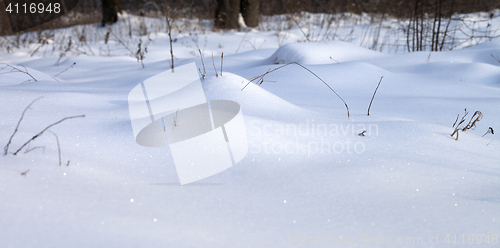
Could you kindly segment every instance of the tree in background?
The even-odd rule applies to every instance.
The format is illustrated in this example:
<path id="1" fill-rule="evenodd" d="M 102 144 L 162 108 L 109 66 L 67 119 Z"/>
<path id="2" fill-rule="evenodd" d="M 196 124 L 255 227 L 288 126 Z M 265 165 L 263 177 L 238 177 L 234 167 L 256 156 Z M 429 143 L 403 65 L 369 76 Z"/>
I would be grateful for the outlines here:
<path id="1" fill-rule="evenodd" d="M 250 27 L 254 27 L 258 26 L 259 14 L 259 1 L 251 0 L 216 0 L 216 5 L 215 22 L 214 20 L 215 27 L 222 29 L 235 29 L 239 28 L 238 20 L 240 11 L 244 19 L 246 25 Z"/>
<path id="2" fill-rule="evenodd" d="M 240 11 L 244 19 L 245 23 L 248 27 L 257 27 L 259 23 L 259 13 L 260 1 L 252 0 L 241 0 L 240 3 Z"/>
<path id="3" fill-rule="evenodd" d="M 102 24 L 103 28 L 106 24 L 111 24 L 115 23 L 118 19 L 117 13 L 121 12 L 122 10 L 122 5 L 121 0 L 102 0 Z"/>

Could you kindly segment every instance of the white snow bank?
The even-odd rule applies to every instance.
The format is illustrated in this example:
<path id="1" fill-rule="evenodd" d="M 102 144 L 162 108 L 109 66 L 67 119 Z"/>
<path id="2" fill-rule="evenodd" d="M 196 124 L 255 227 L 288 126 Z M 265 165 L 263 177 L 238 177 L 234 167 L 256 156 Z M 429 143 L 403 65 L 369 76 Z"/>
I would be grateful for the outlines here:
<path id="1" fill-rule="evenodd" d="M 381 57 L 385 56 L 383 54 L 349 43 L 337 41 L 331 41 L 327 42 L 299 43 L 286 44 L 281 47 L 269 58 L 268 63 L 271 64 L 284 64 L 292 62 L 296 62 L 302 64 L 325 64 L 361 60 Z"/>

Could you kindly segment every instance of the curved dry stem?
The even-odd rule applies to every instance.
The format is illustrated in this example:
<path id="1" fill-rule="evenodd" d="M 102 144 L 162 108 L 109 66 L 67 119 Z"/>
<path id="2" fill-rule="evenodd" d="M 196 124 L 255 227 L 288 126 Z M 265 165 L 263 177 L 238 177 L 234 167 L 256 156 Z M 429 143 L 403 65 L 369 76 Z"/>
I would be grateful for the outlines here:
<path id="1" fill-rule="evenodd" d="M 54 126 L 61 123 L 62 122 L 68 119 L 79 118 L 85 117 L 85 115 L 78 115 L 80 116 L 76 116 L 66 117 L 48 126 L 40 132 L 34 136 L 20 147 L 14 154 L 15 155 L 16 155 L 27 145 L 32 141 L 39 137 L 41 135 L 46 131 L 53 126 Z"/>
<path id="2" fill-rule="evenodd" d="M 42 98 L 44 97 L 42 96 L 41 96 L 32 101 L 24 110 L 17 124 L 15 129 L 8 142 L 4 148 L 4 155 L 7 155 L 8 151 L 8 149 L 11 143 L 13 138 L 17 132 L 21 122 L 23 122 L 22 121 L 27 110 L 37 101 Z"/>
<path id="3" fill-rule="evenodd" d="M 263 79 L 266 75 L 283 68 L 290 65 L 294 64 L 299 66 L 313 75 L 317 78 L 335 94 L 344 104 L 347 110 L 347 115 L 349 119 L 350 116 L 349 107 L 342 97 L 331 87 L 322 79 L 316 74 L 306 67 L 296 62 L 290 62 L 290 63 L 283 65 L 273 69 L 270 69 L 265 73 L 259 76 L 254 77 L 243 87 L 241 91 L 242 91 L 251 83 L 257 80 L 257 85 L 261 85 L 264 81 L 264 79 Z"/>

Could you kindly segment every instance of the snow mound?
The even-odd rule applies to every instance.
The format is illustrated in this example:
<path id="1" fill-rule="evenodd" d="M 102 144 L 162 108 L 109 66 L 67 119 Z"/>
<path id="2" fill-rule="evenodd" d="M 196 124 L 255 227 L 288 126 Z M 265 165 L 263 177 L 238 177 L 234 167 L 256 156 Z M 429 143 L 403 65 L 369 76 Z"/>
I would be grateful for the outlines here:
<path id="1" fill-rule="evenodd" d="M 202 80 L 202 84 L 207 98 L 207 100 L 231 100 L 240 104 L 245 114 L 257 115 L 281 115 L 289 113 L 301 113 L 307 111 L 273 94 L 259 86 L 238 75 L 224 71 L 223 76 L 218 77 L 214 76 Z"/>
<path id="2" fill-rule="evenodd" d="M 284 64 L 292 62 L 296 62 L 302 64 L 325 64 L 359 60 L 364 59 L 376 58 L 383 56 L 382 54 L 350 43 L 335 41 L 329 42 L 301 43 L 286 44 L 280 47 L 268 60 L 268 64 Z"/>

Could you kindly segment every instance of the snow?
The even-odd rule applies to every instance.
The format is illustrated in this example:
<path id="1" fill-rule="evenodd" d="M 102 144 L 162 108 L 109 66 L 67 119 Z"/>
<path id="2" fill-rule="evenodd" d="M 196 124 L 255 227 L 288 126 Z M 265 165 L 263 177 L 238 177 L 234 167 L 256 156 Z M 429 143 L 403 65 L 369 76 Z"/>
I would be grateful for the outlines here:
<path id="1" fill-rule="evenodd" d="M 6 144 L 26 106 L 39 96 L 44 96 L 28 110 L 10 146 L 8 155 L 0 157 L 0 238 L 0 247 L 289 247 L 319 238 L 330 245 L 346 237 L 357 242 L 357 247 L 418 247 L 431 245 L 431 238 L 438 236 L 438 247 L 448 247 L 446 236 L 459 247 L 466 246 L 470 235 L 490 238 L 488 243 L 474 246 L 494 248 L 493 235 L 500 235 L 500 180 L 500 140 L 496 132 L 500 125 L 500 63 L 490 55 L 500 57 L 500 40 L 446 52 L 382 53 L 342 41 L 295 42 L 303 37 L 298 28 L 292 28 L 284 45 L 275 31 L 219 32 L 204 30 L 196 34 L 176 33 L 174 46 L 175 66 L 196 62 L 197 68 L 202 68 L 197 46 L 202 50 L 207 74 L 202 83 L 207 99 L 233 100 L 239 103 L 243 112 L 249 143 L 249 153 L 242 161 L 224 172 L 194 183 L 180 186 L 169 149 L 141 147 L 135 143 L 128 110 L 127 96 L 131 89 L 144 80 L 170 68 L 168 36 L 160 31 L 151 37 L 143 67 L 111 38 L 112 56 L 66 54 L 57 65 L 60 53 L 50 53 L 50 47 L 43 47 L 32 57 L 30 48 L 23 48 L 10 53 L 0 52 L 1 63 L 21 64 L 38 80 L 26 82 L 30 77 L 22 73 L 0 74 L 0 144 Z M 32 142 L 31 147 L 45 146 L 25 154 L 12 155 L 23 143 L 47 126 L 65 117 L 82 114 L 87 117 L 68 120 L 50 129 L 59 137 L 63 166 L 59 166 L 57 143 L 54 135 L 46 133 Z M 464 107 L 471 113 L 479 109 L 484 116 L 475 129 L 460 133 L 458 141 L 450 137 L 457 114 L 463 114 Z M 347 102 L 350 112 L 349 119 L 344 105 L 321 81 L 305 70 L 293 64 L 266 75 L 261 86 L 251 83 L 242 90 L 251 78 L 289 62 L 298 62 L 317 74 Z M 399 238 L 422 237 L 422 244 L 395 244 Z M 222 51 L 224 55 L 222 76 L 216 76 L 212 62 L 212 51 L 219 75 Z M 97 39 L 88 46 L 95 52 L 107 46 Z M 376 86 L 382 76 L 382 81 L 367 117 L 366 112 Z M 55 78 L 53 76 L 75 63 L 75 66 Z M 96 28 L 96 36 L 105 34 L 107 30 Z M 492 126 L 495 133 L 481 137 Z M 66 28 L 57 32 L 72 32 Z M 386 244 L 389 237 L 394 244 Z M 357 135 L 366 130 L 366 136 Z"/>

